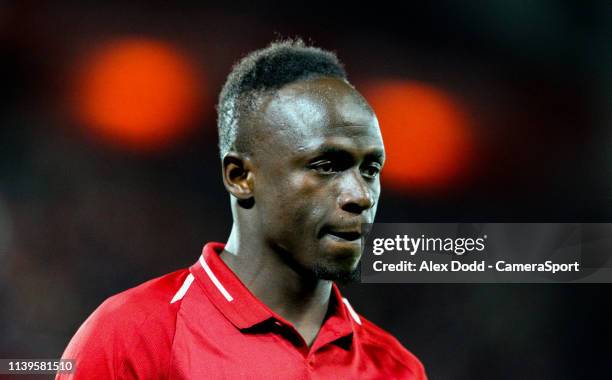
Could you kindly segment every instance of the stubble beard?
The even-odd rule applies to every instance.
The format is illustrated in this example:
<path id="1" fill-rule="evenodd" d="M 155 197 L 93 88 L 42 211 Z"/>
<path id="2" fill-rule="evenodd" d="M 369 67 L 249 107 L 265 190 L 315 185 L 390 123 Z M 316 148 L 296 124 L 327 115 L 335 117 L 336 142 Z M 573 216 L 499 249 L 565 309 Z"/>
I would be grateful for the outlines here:
<path id="1" fill-rule="evenodd" d="M 360 281 L 361 275 L 361 261 L 359 261 L 356 266 L 353 270 L 345 270 L 338 268 L 332 268 L 328 265 L 323 265 L 318 263 L 313 266 L 312 271 L 314 277 L 320 280 L 333 281 L 341 285 L 346 285 Z"/>

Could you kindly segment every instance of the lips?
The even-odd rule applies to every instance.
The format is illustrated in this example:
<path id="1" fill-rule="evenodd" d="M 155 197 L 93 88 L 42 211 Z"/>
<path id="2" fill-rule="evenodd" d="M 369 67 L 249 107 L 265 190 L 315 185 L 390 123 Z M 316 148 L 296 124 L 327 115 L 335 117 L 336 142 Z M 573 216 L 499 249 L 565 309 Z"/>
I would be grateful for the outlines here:
<path id="1" fill-rule="evenodd" d="M 321 231 L 320 235 L 323 236 L 328 235 L 339 240 L 351 241 L 355 241 L 360 239 L 362 235 L 359 228 L 339 228 L 329 226 L 331 227 L 324 227 Z"/>

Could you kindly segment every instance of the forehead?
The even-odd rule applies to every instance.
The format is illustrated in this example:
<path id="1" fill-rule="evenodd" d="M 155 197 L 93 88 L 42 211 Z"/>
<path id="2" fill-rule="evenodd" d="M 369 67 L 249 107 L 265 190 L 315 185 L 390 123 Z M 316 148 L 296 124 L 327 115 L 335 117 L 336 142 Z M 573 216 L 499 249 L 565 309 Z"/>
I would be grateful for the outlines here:
<path id="1" fill-rule="evenodd" d="M 343 80 L 334 78 L 317 78 L 289 84 L 264 100 L 260 109 L 261 134 L 265 141 L 264 146 L 299 151 L 310 149 L 325 143 L 336 143 L 340 145 L 369 146 L 376 145 L 382 150 L 382 140 L 376 116 L 361 95 Z"/>

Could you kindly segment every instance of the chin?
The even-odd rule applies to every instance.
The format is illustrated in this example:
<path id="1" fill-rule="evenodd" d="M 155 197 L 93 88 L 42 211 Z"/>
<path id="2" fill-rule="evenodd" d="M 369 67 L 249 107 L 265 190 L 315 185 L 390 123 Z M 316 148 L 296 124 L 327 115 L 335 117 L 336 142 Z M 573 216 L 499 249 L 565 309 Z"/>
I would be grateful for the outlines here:
<path id="1" fill-rule="evenodd" d="M 346 266 L 338 265 L 320 264 L 316 264 L 312 270 L 316 278 L 323 280 L 333 281 L 342 284 L 347 284 L 357 282 L 360 280 L 361 274 L 361 267 L 358 262 L 357 265 Z"/>

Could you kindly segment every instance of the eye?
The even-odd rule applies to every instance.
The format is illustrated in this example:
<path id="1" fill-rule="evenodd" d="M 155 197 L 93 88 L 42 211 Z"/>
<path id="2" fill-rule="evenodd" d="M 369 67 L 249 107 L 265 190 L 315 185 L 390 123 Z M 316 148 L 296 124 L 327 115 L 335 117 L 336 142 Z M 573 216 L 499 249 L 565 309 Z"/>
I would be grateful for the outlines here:
<path id="1" fill-rule="evenodd" d="M 363 175 L 368 178 L 374 178 L 380 173 L 381 169 L 381 168 L 380 164 L 376 163 L 371 163 L 367 165 L 362 169 L 362 171 Z"/>
<path id="2" fill-rule="evenodd" d="M 322 160 L 314 163 L 310 165 L 310 168 L 322 174 L 331 174 L 335 172 L 335 169 L 333 164 L 332 161 L 326 160 Z"/>

